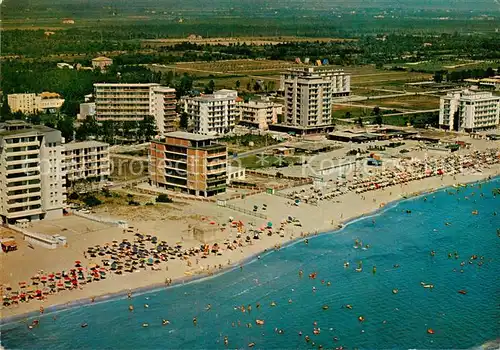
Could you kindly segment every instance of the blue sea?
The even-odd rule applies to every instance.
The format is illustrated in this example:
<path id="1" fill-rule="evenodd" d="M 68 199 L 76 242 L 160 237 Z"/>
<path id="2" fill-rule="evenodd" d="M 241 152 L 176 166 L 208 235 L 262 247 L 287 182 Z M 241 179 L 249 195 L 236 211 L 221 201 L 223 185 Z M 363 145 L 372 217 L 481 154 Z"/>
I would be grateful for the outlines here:
<path id="1" fill-rule="evenodd" d="M 303 241 L 296 242 L 278 251 L 269 252 L 239 268 L 211 278 L 134 295 L 131 300 L 124 297 L 46 314 L 40 317 L 40 326 L 30 331 L 27 326 L 35 317 L 2 326 L 1 343 L 5 348 L 40 349 L 201 349 L 248 348 L 250 343 L 261 349 L 299 349 L 347 347 L 372 349 L 405 348 L 471 348 L 500 337 L 500 238 L 496 235 L 500 226 L 500 196 L 494 197 L 492 189 L 500 187 L 499 178 L 489 182 L 458 189 L 450 188 L 425 196 L 399 202 L 372 216 L 354 221 L 341 230 L 309 238 L 308 245 Z M 371 246 L 366 250 L 353 248 L 355 239 Z M 251 311 L 241 312 L 238 307 L 252 305 Z M 362 260 L 363 272 L 354 271 Z M 422 287 L 421 282 L 434 285 L 432 289 Z M 255 319 L 265 320 L 263 326 L 256 325 Z M 135 305 L 135 312 L 128 311 L 129 304 Z M 170 324 L 162 326 L 162 319 L 168 319 Z M 308 278 L 312 272 L 318 273 L 315 279 Z M 350 268 L 343 267 L 345 260 L 350 262 Z M 319 334 L 313 334 L 313 328 L 319 328 Z M 89 327 L 80 327 L 84 321 Z M 223 345 L 225 336 L 229 345 Z M 430 328 L 435 334 L 427 334 Z"/>

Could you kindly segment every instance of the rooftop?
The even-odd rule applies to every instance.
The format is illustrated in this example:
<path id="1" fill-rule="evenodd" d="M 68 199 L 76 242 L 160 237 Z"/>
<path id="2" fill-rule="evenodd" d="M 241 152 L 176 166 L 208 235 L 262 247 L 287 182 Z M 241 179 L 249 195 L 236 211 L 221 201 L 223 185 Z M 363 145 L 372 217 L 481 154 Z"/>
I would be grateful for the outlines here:
<path id="1" fill-rule="evenodd" d="M 12 135 L 29 133 L 38 132 L 43 133 L 47 132 L 56 131 L 56 129 L 50 128 L 46 126 L 42 125 L 33 125 L 21 120 L 10 120 L 0 124 L 0 136 L 7 136 Z"/>
<path id="2" fill-rule="evenodd" d="M 145 87 L 150 86 L 148 87 L 157 86 L 161 86 L 160 84 L 156 83 L 94 83 L 94 86 L 97 87 L 109 87 L 107 86 L 114 87 Z"/>
<path id="3" fill-rule="evenodd" d="M 82 142 L 71 142 L 64 145 L 65 149 L 68 150 L 82 149 L 85 148 L 98 147 L 109 146 L 109 144 L 97 141 L 84 141 Z"/>
<path id="4" fill-rule="evenodd" d="M 199 141 L 212 140 L 216 139 L 213 136 L 198 134 L 181 131 L 173 131 L 175 132 L 170 132 L 165 134 L 165 137 L 170 137 L 175 138 L 184 139 L 192 141 Z"/>
<path id="5" fill-rule="evenodd" d="M 110 61 L 113 59 L 102 56 L 99 56 L 101 57 L 97 57 L 93 59 L 91 60 L 93 61 Z"/>

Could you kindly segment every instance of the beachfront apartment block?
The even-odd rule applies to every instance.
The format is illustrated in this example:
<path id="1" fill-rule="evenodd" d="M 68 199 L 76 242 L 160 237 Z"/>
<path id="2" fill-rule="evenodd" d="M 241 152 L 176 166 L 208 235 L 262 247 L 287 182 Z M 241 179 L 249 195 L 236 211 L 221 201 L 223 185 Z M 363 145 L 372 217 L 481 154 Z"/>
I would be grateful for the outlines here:
<path id="1" fill-rule="evenodd" d="M 150 116 L 154 117 L 160 135 L 166 132 L 174 130 L 176 125 L 177 114 L 175 110 L 176 103 L 175 94 L 175 89 L 162 86 L 155 83 L 97 83 L 94 84 L 95 94 L 95 108 L 96 120 L 101 121 L 107 120 L 114 121 L 138 121 L 143 120 L 146 116 Z"/>
<path id="2" fill-rule="evenodd" d="M 272 102 L 264 101 L 250 101 L 245 103 L 241 103 L 237 105 L 240 113 L 239 119 L 240 123 L 248 125 L 257 127 L 261 130 L 268 130 L 270 124 L 274 124 L 278 122 L 278 115 L 282 113 L 282 106 L 278 104 Z"/>
<path id="3" fill-rule="evenodd" d="M 457 131 L 471 132 L 494 128 L 498 127 L 500 123 L 500 97 L 494 95 L 490 92 L 465 89 L 465 90 L 457 92 L 452 92 L 440 98 L 440 103 L 439 124 L 442 129 Z"/>
<path id="4" fill-rule="evenodd" d="M 226 191 L 227 171 L 227 146 L 216 143 L 214 137 L 197 134 L 177 131 L 175 132 L 167 133 L 163 139 L 152 141 L 149 150 L 149 176 L 150 184 L 154 186 L 198 196 L 208 197 Z"/>
<path id="5" fill-rule="evenodd" d="M 333 105 L 332 98 L 336 97 L 349 95 L 350 91 L 350 75 L 341 70 L 327 69 L 319 69 L 316 67 L 308 67 L 299 69 L 290 69 L 281 75 L 281 88 L 284 92 L 285 107 L 284 114 L 284 120 L 286 124 L 305 127 L 311 127 L 331 124 L 331 117 Z"/>
<path id="6" fill-rule="evenodd" d="M 188 114 L 190 122 L 194 125 L 194 132 L 206 135 L 223 135 L 233 130 L 238 118 L 239 112 L 236 106 L 237 91 L 224 89 L 216 91 L 212 94 L 207 94 L 193 97 L 189 96 L 183 98 L 183 110 Z"/>
<path id="7" fill-rule="evenodd" d="M 66 171 L 67 187 L 75 189 L 77 188 L 83 192 L 102 188 L 105 184 L 110 174 L 110 165 L 109 144 L 96 141 L 84 141 L 82 142 L 72 142 L 64 145 L 64 162 Z M 83 185 L 77 187 L 80 183 Z"/>
<path id="8" fill-rule="evenodd" d="M 8 94 L 7 101 L 11 112 L 21 112 L 24 114 L 35 114 L 39 112 L 48 112 L 55 113 L 61 108 L 65 100 L 57 93 L 47 92 L 43 92 L 39 94 L 29 93 Z"/>
<path id="9" fill-rule="evenodd" d="M 8 121 L 0 125 L 0 215 L 4 223 L 14 223 L 18 220 L 25 219 L 33 220 L 47 218 L 56 218 L 62 216 L 66 198 L 66 176 L 63 157 L 64 147 L 60 131 L 40 125 L 31 125 L 23 121 Z"/>
<path id="10" fill-rule="evenodd" d="M 109 121 L 138 121 L 143 120 L 145 116 L 151 115 L 151 102 L 153 99 L 153 88 L 160 86 L 159 84 L 147 83 L 133 83 L 129 84 L 121 83 L 94 83 L 96 110 L 96 119 L 99 121 L 111 120 Z"/>

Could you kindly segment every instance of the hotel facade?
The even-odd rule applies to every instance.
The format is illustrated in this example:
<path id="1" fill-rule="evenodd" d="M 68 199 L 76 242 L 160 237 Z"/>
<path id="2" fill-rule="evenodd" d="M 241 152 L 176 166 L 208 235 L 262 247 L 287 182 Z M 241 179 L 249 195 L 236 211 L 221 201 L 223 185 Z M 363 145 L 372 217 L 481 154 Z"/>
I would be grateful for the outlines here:
<path id="1" fill-rule="evenodd" d="M 318 69 L 313 67 L 298 69 L 290 69 L 281 75 L 281 88 L 284 92 L 285 106 L 284 113 L 285 123 L 290 125 L 306 127 L 312 127 L 331 124 L 333 103 L 332 98 L 336 97 L 349 95 L 350 91 L 350 75 L 341 70 L 325 69 Z"/>
<path id="2" fill-rule="evenodd" d="M 147 116 L 154 117 L 159 134 L 161 135 L 167 132 L 175 130 L 177 115 L 175 108 L 176 106 L 175 89 L 162 86 L 155 83 L 135 83 L 131 84 L 113 83 L 94 83 L 95 95 L 95 113 L 97 121 L 141 121 Z"/>
<path id="3" fill-rule="evenodd" d="M 56 218 L 62 216 L 66 198 L 66 175 L 64 163 L 64 147 L 60 131 L 43 126 L 34 126 L 21 121 L 8 121 L 0 125 L 0 216 L 3 222 L 14 223 L 18 220 L 23 219 L 34 220 L 46 218 Z"/>
<path id="4" fill-rule="evenodd" d="M 469 90 L 467 89 L 462 91 L 449 93 L 440 99 L 440 105 L 439 122 L 440 128 L 448 130 L 470 132 L 496 128 L 500 123 L 500 97 L 494 95 L 490 92 Z"/>
<path id="5" fill-rule="evenodd" d="M 194 132 L 199 134 L 208 135 L 223 135 L 233 130 L 238 118 L 239 112 L 236 106 L 237 91 L 233 90 L 225 90 L 223 89 L 210 94 L 192 97 L 183 97 L 184 111 L 188 114 L 190 121 L 194 126 Z"/>
<path id="6" fill-rule="evenodd" d="M 227 171 L 227 149 L 225 145 L 217 144 L 213 138 L 208 136 L 178 131 L 166 134 L 164 139 L 151 142 L 149 153 L 149 176 L 151 185 L 197 196 L 209 197 L 226 191 Z"/>

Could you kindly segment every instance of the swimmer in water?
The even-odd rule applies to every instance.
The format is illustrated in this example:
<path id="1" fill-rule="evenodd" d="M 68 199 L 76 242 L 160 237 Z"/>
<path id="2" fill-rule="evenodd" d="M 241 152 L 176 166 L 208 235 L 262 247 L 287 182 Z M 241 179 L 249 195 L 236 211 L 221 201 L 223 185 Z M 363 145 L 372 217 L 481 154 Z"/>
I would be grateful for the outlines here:
<path id="1" fill-rule="evenodd" d="M 207 304 L 206 308 L 206 312 L 207 311 L 211 310 L 211 304 Z"/>
<path id="2" fill-rule="evenodd" d="M 193 325 L 196 326 L 197 324 L 197 319 L 195 316 L 193 319 Z"/>

